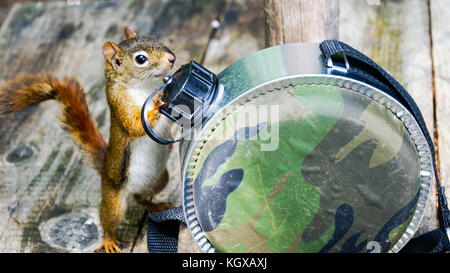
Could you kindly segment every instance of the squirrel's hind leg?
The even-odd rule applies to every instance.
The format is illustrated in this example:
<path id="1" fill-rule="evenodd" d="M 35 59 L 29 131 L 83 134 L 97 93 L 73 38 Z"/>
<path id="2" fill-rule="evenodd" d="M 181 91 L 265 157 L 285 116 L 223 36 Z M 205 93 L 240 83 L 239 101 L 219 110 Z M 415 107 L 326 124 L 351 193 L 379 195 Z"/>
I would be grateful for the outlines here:
<path id="1" fill-rule="evenodd" d="M 150 200 L 141 200 L 143 199 L 139 200 L 138 199 L 138 203 L 144 207 L 150 212 L 148 213 L 154 213 L 167 209 L 173 208 L 175 207 L 171 204 L 167 202 L 161 203 L 154 203 Z"/>
<path id="2" fill-rule="evenodd" d="M 110 181 L 106 181 L 109 179 L 102 177 L 102 200 L 100 206 L 99 212 L 100 220 L 104 232 L 104 236 L 103 243 L 97 248 L 95 252 L 98 252 L 104 249 L 108 253 L 115 253 L 120 252 L 120 242 L 116 239 L 115 235 L 115 231 L 119 224 L 125 210 L 125 206 L 126 202 L 122 202 L 121 197 L 123 193 L 123 189 Z"/>
<path id="3" fill-rule="evenodd" d="M 151 198 L 153 197 L 151 196 L 144 196 L 137 194 L 134 195 L 134 196 L 137 202 L 145 208 L 151 213 L 153 213 L 166 209 L 173 208 L 174 206 L 167 202 L 163 203 L 153 203 Z M 158 193 L 158 192 L 162 191 L 167 184 L 169 179 L 169 175 L 167 169 L 166 169 L 161 176 L 156 184 L 158 186 L 153 189 L 154 194 Z"/>

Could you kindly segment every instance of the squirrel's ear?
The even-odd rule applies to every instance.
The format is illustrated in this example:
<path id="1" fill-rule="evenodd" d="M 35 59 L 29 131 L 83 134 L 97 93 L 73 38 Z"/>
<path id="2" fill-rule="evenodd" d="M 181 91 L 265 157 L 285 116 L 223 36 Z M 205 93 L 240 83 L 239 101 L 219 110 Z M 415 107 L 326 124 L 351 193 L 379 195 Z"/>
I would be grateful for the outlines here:
<path id="1" fill-rule="evenodd" d="M 113 67 L 117 69 L 118 66 L 120 66 L 121 62 L 118 57 L 118 53 L 122 51 L 121 50 L 119 46 L 113 42 L 107 42 L 103 45 L 102 50 L 102 52 L 104 56 L 105 60 L 111 63 Z"/>
<path id="2" fill-rule="evenodd" d="M 128 39 L 135 38 L 137 35 L 131 27 L 127 26 L 128 27 L 125 27 L 124 31 L 126 39 Z"/>

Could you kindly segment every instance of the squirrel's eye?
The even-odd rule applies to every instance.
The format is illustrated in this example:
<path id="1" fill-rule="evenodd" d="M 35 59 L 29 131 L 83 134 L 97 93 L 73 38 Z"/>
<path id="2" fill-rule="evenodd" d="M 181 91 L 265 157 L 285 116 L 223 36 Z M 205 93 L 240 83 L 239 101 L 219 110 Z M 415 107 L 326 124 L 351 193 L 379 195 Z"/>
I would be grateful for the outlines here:
<path id="1" fill-rule="evenodd" d="M 146 61 L 147 63 L 148 58 L 146 56 L 142 55 L 137 55 L 135 58 L 136 63 L 140 65 L 143 65 Z"/>

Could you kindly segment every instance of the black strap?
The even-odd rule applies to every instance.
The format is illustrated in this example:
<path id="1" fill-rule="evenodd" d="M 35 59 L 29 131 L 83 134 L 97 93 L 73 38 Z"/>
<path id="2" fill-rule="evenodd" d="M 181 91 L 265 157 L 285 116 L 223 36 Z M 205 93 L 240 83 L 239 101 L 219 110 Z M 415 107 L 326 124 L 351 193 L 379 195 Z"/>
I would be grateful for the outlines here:
<path id="1" fill-rule="evenodd" d="M 411 239 L 400 251 L 400 253 L 439 253 L 444 252 L 450 250 L 450 242 L 448 238 L 446 233 L 445 233 L 439 228 L 421 235 L 417 237 Z"/>
<path id="2" fill-rule="evenodd" d="M 149 217 L 147 225 L 147 244 L 149 253 L 173 253 L 177 252 L 178 240 L 179 226 L 180 222 L 186 223 L 182 207 L 182 206 L 171 209 L 164 210 L 156 213 L 149 214 Z"/>
<path id="3" fill-rule="evenodd" d="M 405 90 L 403 86 L 372 60 L 360 52 L 346 44 L 335 40 L 326 40 L 320 44 L 320 49 L 322 53 L 325 64 L 328 59 L 338 54 L 344 54 L 348 62 L 348 68 L 345 76 L 357 79 L 375 86 L 389 94 L 400 102 L 412 113 L 420 127 L 425 137 L 431 152 L 432 157 L 438 196 L 438 213 L 439 225 L 448 240 L 448 232 L 450 228 L 450 214 L 445 193 L 445 189 L 440 184 L 439 177 L 436 166 L 435 153 L 432 137 L 431 139 L 423 117 L 418 107 L 409 93 Z M 347 67 L 345 63 L 340 67 Z"/>

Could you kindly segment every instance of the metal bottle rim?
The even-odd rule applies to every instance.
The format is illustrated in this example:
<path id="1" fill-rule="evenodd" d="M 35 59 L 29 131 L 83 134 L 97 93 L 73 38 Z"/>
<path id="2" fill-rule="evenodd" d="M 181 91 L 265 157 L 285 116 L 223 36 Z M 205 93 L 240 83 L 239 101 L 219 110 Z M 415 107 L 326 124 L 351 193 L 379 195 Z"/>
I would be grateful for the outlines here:
<path id="1" fill-rule="evenodd" d="M 208 240 L 201 228 L 195 211 L 193 191 L 193 171 L 196 165 L 198 157 L 212 132 L 220 124 L 232 113 L 247 103 L 256 98 L 267 93 L 291 86 L 308 85 L 328 85 L 348 89 L 346 90 L 356 92 L 380 103 L 393 113 L 402 122 L 409 133 L 417 150 L 419 157 L 420 169 L 420 191 L 417 205 L 412 218 L 404 233 L 398 241 L 393 245 L 389 251 L 391 254 L 397 252 L 413 237 L 419 226 L 425 213 L 430 194 L 430 189 L 434 181 L 434 172 L 430 150 L 423 133 L 413 115 L 399 102 L 384 92 L 368 84 L 352 79 L 340 76 L 320 74 L 311 74 L 307 75 L 299 75 L 289 76 L 278 79 L 262 84 L 251 89 L 241 95 L 232 101 L 205 124 L 198 136 L 190 145 L 190 150 L 185 154 L 188 158 L 187 163 L 183 167 L 182 173 L 183 181 L 183 209 L 189 230 L 197 244 L 203 252 L 208 253 L 216 252 L 216 250 Z M 218 121 L 215 120 L 219 114 L 225 112 L 229 113 L 226 116 Z"/>

